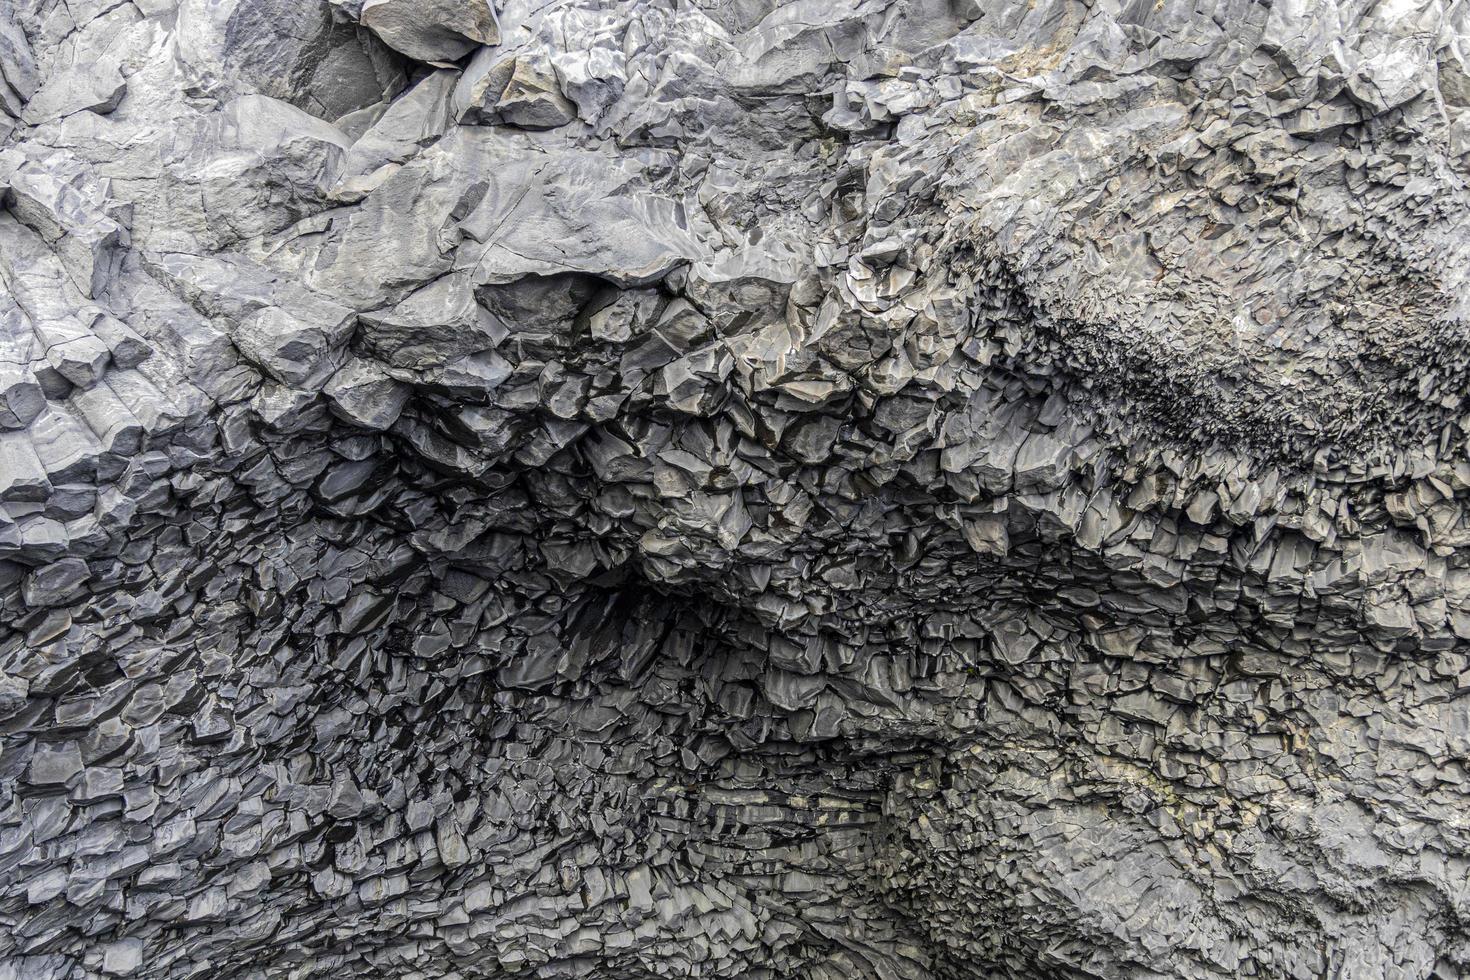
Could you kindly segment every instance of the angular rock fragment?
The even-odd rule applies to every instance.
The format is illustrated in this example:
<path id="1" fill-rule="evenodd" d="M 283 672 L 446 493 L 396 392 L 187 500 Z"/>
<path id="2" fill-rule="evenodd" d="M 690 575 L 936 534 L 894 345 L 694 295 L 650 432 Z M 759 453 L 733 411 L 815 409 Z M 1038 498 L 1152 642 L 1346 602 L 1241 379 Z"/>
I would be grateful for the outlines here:
<path id="1" fill-rule="evenodd" d="M 494 122 L 525 129 L 553 129 L 577 119 L 577 108 L 561 91 L 557 75 L 550 59 L 529 54 L 507 54 L 492 48 L 483 48 L 469 63 L 455 88 L 452 105 L 455 118 L 462 122 Z"/>
<path id="2" fill-rule="evenodd" d="M 328 191 L 340 178 L 351 139 L 337 127 L 282 99 L 247 93 L 229 101 L 218 112 L 196 122 L 191 138 L 171 156 L 161 199 L 151 198 L 142 204 L 153 224 L 160 251 L 175 251 L 174 243 L 191 246 L 199 240 L 211 241 L 215 249 L 283 230 L 295 221 L 329 207 Z"/>
<path id="3" fill-rule="evenodd" d="M 356 324 L 353 312 L 323 295 L 238 256 L 218 259 L 174 254 L 164 256 L 150 269 L 175 289 L 182 297 L 207 315 L 227 317 L 233 327 L 229 337 L 247 360 L 278 381 L 300 387 L 320 386 L 340 364 L 342 346 Z"/>
<path id="4" fill-rule="evenodd" d="M 45 501 L 51 487 L 43 466 L 28 435 L 24 432 L 0 432 L 0 499 L 20 501 Z"/>
<path id="5" fill-rule="evenodd" d="M 0 110 L 8 119 L 10 129 L 20 119 L 28 101 L 35 94 L 40 80 L 30 42 L 23 27 L 18 21 L 15 9 L 0 16 Z"/>
<path id="6" fill-rule="evenodd" d="M 117 273 L 122 247 L 128 243 L 128 231 L 106 211 L 106 186 L 100 186 L 96 177 L 74 162 L 53 156 L 50 160 L 21 159 L 6 180 L 8 209 L 23 223 L 38 233 L 61 259 L 78 290 L 93 299 Z"/>
<path id="7" fill-rule="evenodd" d="M 365 0 L 359 13 L 360 20 L 390 46 L 416 60 L 434 62 L 452 62 L 470 52 L 478 45 L 493 45 L 499 42 L 499 30 L 495 13 L 488 0 Z"/>
<path id="8" fill-rule="evenodd" d="M 321 119 L 334 120 L 390 97 L 405 83 L 404 67 L 400 59 L 367 30 L 335 18 L 327 2 L 299 3 L 289 0 L 179 0 L 175 31 L 176 57 L 185 76 L 185 91 L 225 100 L 232 95 L 259 94 L 287 101 Z"/>
<path id="9" fill-rule="evenodd" d="M 408 387 L 394 380 L 383 371 L 368 362 L 355 358 L 350 360 L 331 377 L 324 390 L 324 394 L 331 399 L 334 412 L 352 423 L 376 430 L 387 430 L 397 420 L 410 394 Z"/>
<path id="10" fill-rule="evenodd" d="M 449 129 L 451 97 L 459 75 L 451 69 L 443 69 L 428 76 L 397 98 L 351 146 L 343 163 L 338 185 L 334 189 L 334 196 L 344 200 L 356 200 L 376 189 L 400 165 L 442 136 Z"/>

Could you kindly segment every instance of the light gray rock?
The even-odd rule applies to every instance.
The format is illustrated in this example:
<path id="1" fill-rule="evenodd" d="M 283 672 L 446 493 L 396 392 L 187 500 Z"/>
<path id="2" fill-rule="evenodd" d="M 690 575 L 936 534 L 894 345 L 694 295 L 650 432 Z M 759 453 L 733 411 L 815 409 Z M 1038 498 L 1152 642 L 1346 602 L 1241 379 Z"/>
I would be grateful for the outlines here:
<path id="1" fill-rule="evenodd" d="M 84 166 L 59 154 L 48 158 L 20 160 L 8 179 L 7 201 L 10 211 L 23 223 L 38 233 L 61 259 L 77 288 L 92 299 L 117 275 L 122 248 L 128 243 L 128 230 L 107 213 L 107 186 Z"/>
<path id="2" fill-rule="evenodd" d="M 411 393 L 409 387 L 394 380 L 376 364 L 357 358 L 352 358 L 332 376 L 324 389 L 324 394 L 331 399 L 334 413 L 355 424 L 379 431 L 389 429 L 400 415 Z"/>
<path id="3" fill-rule="evenodd" d="M 334 18 L 328 3 L 285 0 L 179 0 L 173 35 L 177 59 L 186 79 L 186 90 L 224 100 L 234 95 L 259 94 L 287 101 L 317 117 L 331 121 L 392 96 L 403 87 L 405 76 L 400 59 L 363 28 Z"/>
<path id="4" fill-rule="evenodd" d="M 16 16 L 17 9 L 13 8 L 0 17 L 0 77 L 0 109 L 11 120 L 10 127 L 21 117 L 27 102 L 35 94 L 40 80 L 29 38 Z"/>
<path id="5" fill-rule="evenodd" d="M 244 358 L 278 381 L 299 387 L 319 387 L 341 363 L 342 347 L 356 324 L 352 311 L 319 293 L 240 256 L 208 257 L 173 253 L 162 257 L 149 269 L 175 287 L 183 297 L 204 314 L 226 318 L 231 325 L 230 338 Z"/>
<path id="6" fill-rule="evenodd" d="M 453 62 L 480 45 L 493 45 L 499 42 L 498 22 L 489 0 L 365 0 L 358 15 L 361 21 L 391 47 L 416 60 L 434 62 Z"/>
<path id="7" fill-rule="evenodd" d="M 0 978 L 297 976 L 1113 980 L 1470 976 L 1465 910 L 1470 742 L 1470 427 L 1465 404 L 1470 25 L 1455 5 L 958 3 L 944 0 L 754 1 L 21 0 L 0 18 Z"/>

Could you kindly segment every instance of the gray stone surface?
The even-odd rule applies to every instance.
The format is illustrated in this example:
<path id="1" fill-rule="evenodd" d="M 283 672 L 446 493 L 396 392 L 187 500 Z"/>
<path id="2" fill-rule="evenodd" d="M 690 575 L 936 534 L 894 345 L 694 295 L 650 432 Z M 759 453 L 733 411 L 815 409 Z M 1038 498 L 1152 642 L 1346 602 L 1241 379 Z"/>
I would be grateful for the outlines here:
<path id="1" fill-rule="evenodd" d="M 1094 4 L 1065 0 L 18 0 L 0 6 L 0 980 L 310 977 L 813 980 L 1462 979 L 1470 976 L 1470 337 L 1470 10 L 1457 0 Z"/>

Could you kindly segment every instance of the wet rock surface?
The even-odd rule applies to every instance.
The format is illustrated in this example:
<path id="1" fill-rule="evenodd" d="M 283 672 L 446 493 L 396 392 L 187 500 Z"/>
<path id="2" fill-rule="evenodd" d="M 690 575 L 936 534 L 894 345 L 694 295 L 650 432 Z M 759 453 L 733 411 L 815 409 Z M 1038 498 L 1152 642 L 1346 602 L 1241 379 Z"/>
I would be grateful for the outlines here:
<path id="1" fill-rule="evenodd" d="M 970 0 L 537 0 L 16 0 L 0 14 L 0 979 L 111 977 L 704 978 L 1459 978 L 1470 975 L 1470 415 L 1466 415 L 1470 15 L 1461 3 L 981 3 Z"/>

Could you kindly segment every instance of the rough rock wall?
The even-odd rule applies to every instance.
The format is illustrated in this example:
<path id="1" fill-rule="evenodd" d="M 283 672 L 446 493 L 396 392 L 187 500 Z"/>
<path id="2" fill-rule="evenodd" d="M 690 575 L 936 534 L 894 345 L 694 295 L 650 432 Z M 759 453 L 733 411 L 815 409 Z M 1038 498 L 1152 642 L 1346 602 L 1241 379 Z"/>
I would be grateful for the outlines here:
<path id="1" fill-rule="evenodd" d="M 1470 976 L 1470 476 L 1466 317 L 1470 263 L 1470 7 L 1461 1 L 678 0 L 67 0 L 6 0 L 0 27 L 0 978 L 713 978 L 875 980 L 1236 977 L 1449 980 Z"/>

